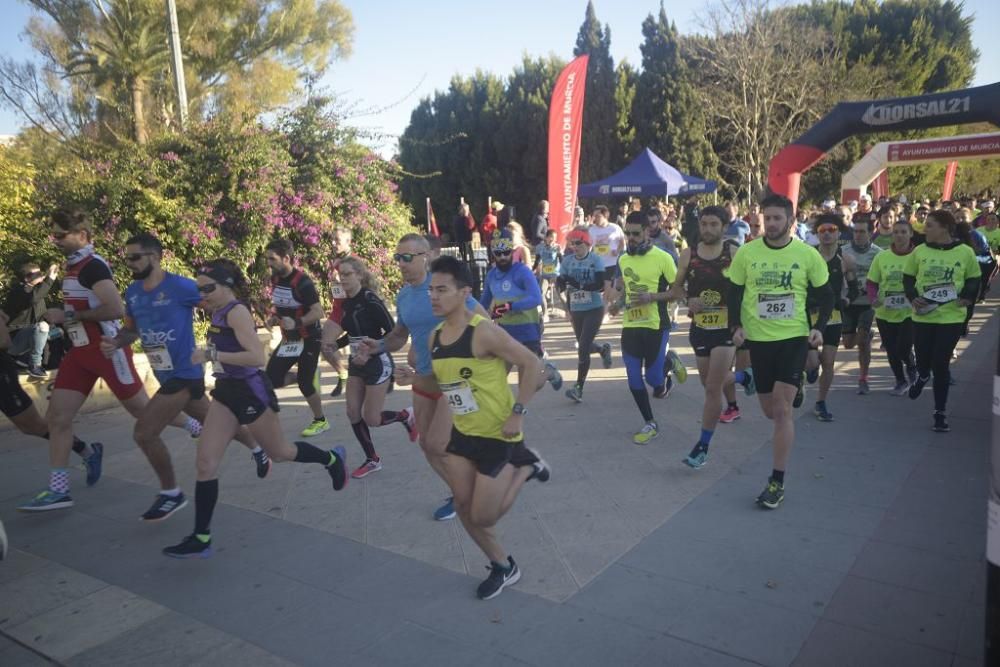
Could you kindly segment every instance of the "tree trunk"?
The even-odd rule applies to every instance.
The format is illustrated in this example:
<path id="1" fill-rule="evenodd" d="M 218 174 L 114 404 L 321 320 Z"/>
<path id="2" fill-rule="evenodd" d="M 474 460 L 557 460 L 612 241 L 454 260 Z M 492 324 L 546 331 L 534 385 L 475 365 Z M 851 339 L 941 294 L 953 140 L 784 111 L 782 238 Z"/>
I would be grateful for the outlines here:
<path id="1" fill-rule="evenodd" d="M 143 107 L 143 95 L 145 85 L 143 79 L 137 79 L 132 82 L 131 88 L 131 92 L 133 119 L 134 137 L 137 143 L 141 145 L 147 143 L 147 130 Z"/>

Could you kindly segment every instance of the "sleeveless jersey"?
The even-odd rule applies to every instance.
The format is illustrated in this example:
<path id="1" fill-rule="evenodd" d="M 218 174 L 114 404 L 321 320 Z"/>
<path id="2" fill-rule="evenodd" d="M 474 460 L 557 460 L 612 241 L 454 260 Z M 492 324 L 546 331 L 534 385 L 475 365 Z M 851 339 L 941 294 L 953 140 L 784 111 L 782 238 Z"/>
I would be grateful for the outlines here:
<path id="1" fill-rule="evenodd" d="M 844 296 L 846 287 L 843 265 L 843 246 L 838 246 L 833 257 L 826 263 L 829 276 L 829 285 L 834 295 L 834 307 L 828 322 L 828 326 L 842 324 L 841 300 Z M 807 299 L 811 322 L 815 320 L 818 314 L 817 304 L 811 299 Z"/>
<path id="2" fill-rule="evenodd" d="M 855 305 L 870 306 L 870 301 L 865 288 L 868 272 L 875 257 L 878 253 L 884 251 L 879 246 L 873 243 L 864 251 L 857 251 L 852 244 L 844 245 L 844 251 L 855 261 L 856 267 L 856 275 L 859 287 L 861 287 L 859 295 L 851 303 Z M 891 245 L 891 236 L 887 236 L 889 242 Z"/>
<path id="3" fill-rule="evenodd" d="M 522 441 L 522 436 L 506 437 L 502 434 L 502 426 L 511 413 L 514 399 L 507 380 L 508 374 L 505 362 L 499 358 L 479 359 L 474 356 L 472 346 L 473 337 L 476 327 L 489 321 L 475 313 L 466 328 L 455 342 L 447 345 L 442 344 L 440 336 L 443 323 L 436 327 L 431 351 L 433 370 L 440 388 L 452 411 L 454 428 L 464 435 L 514 442 Z"/>
<path id="4" fill-rule="evenodd" d="M 319 298 L 312 280 L 305 273 L 298 269 L 294 269 L 287 277 L 271 276 L 271 282 L 272 290 L 271 299 L 275 314 L 279 317 L 302 318 L 313 304 L 319 302 Z M 310 325 L 287 331 L 283 330 L 283 336 L 286 340 L 315 339 L 321 336 L 321 324 L 317 322 Z"/>
<path id="5" fill-rule="evenodd" d="M 688 297 L 700 299 L 704 307 L 701 311 L 693 316 L 692 324 L 702 329 L 728 329 L 728 314 L 726 298 L 730 283 L 726 274 L 736 248 L 732 241 L 724 241 L 720 256 L 709 261 L 697 255 L 698 245 L 692 246 L 686 279 Z"/>
<path id="6" fill-rule="evenodd" d="M 207 335 L 208 340 L 220 352 L 241 352 L 246 350 L 240 343 L 231 327 L 227 323 L 227 317 L 229 313 L 235 306 L 244 304 L 235 300 L 213 313 L 211 323 Z M 214 364 L 213 375 L 218 378 L 246 379 L 261 372 L 257 368 L 218 362 Z"/>
<path id="7" fill-rule="evenodd" d="M 84 286 L 80 280 L 81 274 L 87 266 L 94 262 L 103 264 L 110 278 L 111 271 L 107 262 L 99 255 L 92 253 L 80 261 L 68 266 L 62 285 L 64 300 L 64 309 L 68 311 L 89 310 L 99 307 L 102 303 L 90 287 Z M 67 333 L 74 347 L 99 346 L 102 336 L 115 337 L 119 331 L 120 323 L 116 320 L 102 322 L 84 321 L 66 322 Z"/>

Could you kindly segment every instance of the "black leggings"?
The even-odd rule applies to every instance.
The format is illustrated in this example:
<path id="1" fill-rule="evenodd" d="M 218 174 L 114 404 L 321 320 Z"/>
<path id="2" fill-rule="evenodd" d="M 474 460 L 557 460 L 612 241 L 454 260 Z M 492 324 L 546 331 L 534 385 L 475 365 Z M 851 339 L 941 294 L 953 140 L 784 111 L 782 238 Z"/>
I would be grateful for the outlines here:
<path id="1" fill-rule="evenodd" d="M 876 322 L 887 355 L 890 366 L 897 382 L 907 382 L 907 377 L 904 370 L 911 369 L 915 366 L 913 346 L 913 324 L 910 318 L 898 323 L 889 322 L 878 318 Z"/>
<path id="2" fill-rule="evenodd" d="M 304 397 L 308 398 L 317 392 L 319 384 L 319 378 L 317 373 L 321 347 L 321 341 L 317 339 L 306 339 L 300 356 L 284 357 L 276 356 L 281 349 L 280 344 L 268 361 L 266 372 L 272 384 L 276 388 L 284 387 L 286 383 L 286 376 L 293 366 L 297 366 L 297 383 L 300 391 Z"/>
<path id="3" fill-rule="evenodd" d="M 953 352 L 962 333 L 963 323 L 936 324 L 913 322 L 914 344 L 918 371 L 921 379 L 926 379 L 933 371 L 933 391 L 936 411 L 942 412 L 946 409 L 950 380 L 950 364 Z"/>
<path id="4" fill-rule="evenodd" d="M 571 311 L 571 321 L 574 333 L 578 343 L 578 371 L 577 384 L 583 385 L 589 372 L 591 361 L 590 356 L 595 353 L 600 353 L 601 347 L 594 342 L 596 336 L 602 326 L 604 314 L 604 308 L 594 308 L 586 311 Z"/>

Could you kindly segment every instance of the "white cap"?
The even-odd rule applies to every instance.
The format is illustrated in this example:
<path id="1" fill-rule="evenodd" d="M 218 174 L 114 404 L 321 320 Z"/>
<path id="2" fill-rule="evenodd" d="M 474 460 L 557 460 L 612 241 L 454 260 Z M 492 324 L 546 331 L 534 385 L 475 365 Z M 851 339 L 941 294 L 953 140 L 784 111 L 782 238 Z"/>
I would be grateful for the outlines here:
<path id="1" fill-rule="evenodd" d="M 860 196 L 860 200 L 871 202 L 872 198 L 870 194 L 866 193 Z"/>
<path id="2" fill-rule="evenodd" d="M 835 200 L 831 199 L 826 199 L 828 200 L 823 201 L 822 206 L 823 208 L 827 208 L 831 209 L 836 207 L 836 203 Z"/>

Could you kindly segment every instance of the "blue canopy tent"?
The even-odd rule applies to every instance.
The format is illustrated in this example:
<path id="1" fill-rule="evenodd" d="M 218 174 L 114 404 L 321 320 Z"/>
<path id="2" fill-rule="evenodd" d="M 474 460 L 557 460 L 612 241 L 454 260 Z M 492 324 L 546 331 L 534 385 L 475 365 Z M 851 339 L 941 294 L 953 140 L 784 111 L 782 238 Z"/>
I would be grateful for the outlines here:
<path id="1" fill-rule="evenodd" d="M 587 198 L 641 196 L 666 196 L 707 193 L 715 191 L 717 182 L 683 174 L 665 162 L 646 147 L 632 162 L 620 171 L 605 179 L 580 186 L 578 190 L 578 196 Z"/>

